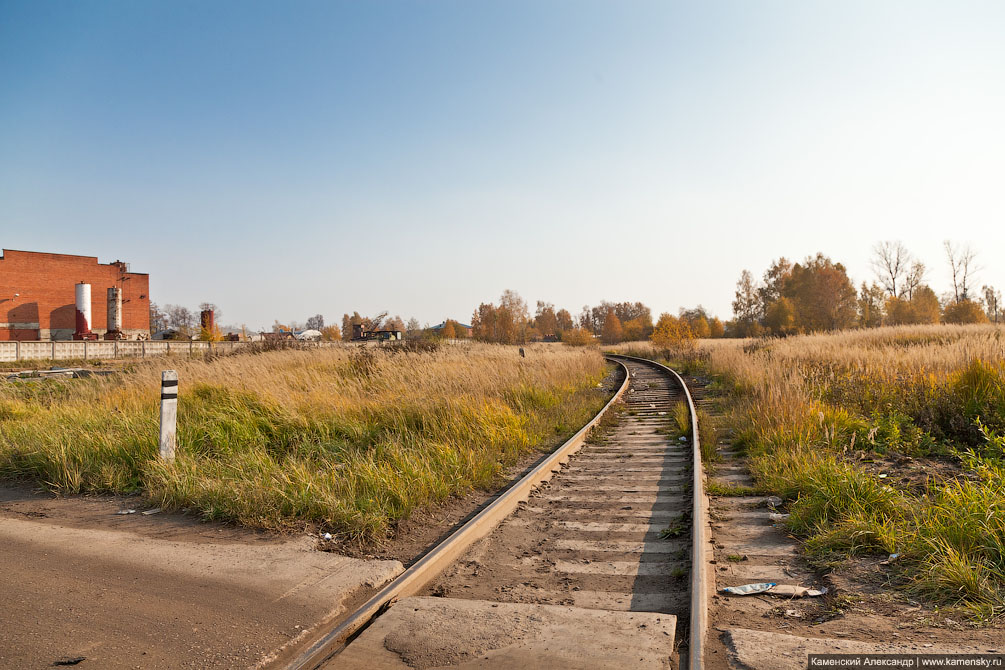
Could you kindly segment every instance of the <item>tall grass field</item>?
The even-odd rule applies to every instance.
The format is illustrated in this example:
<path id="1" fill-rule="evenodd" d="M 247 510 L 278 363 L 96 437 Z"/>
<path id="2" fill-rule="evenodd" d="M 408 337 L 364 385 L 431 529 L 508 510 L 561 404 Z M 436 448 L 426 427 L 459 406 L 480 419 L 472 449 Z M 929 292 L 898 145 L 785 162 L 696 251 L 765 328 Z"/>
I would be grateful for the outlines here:
<path id="1" fill-rule="evenodd" d="M 471 344 L 424 352 L 377 348 L 332 348 L 236 355 L 209 360 L 163 359 L 137 365 L 114 377 L 39 381 L 0 382 L 0 479 L 29 481 L 59 494 L 87 492 L 143 493 L 152 503 L 169 509 L 190 508 L 208 519 L 232 520 L 254 527 L 280 529 L 315 524 L 353 540 L 372 541 L 385 536 L 394 523 L 416 508 L 499 483 L 502 474 L 525 454 L 552 447 L 586 423 L 609 398 L 598 386 L 608 370 L 598 351 L 546 345 L 529 346 L 523 359 L 515 347 Z M 160 371 L 167 366 L 178 370 L 180 381 L 177 458 L 169 464 L 158 458 Z"/>
<path id="2" fill-rule="evenodd" d="M 822 559 L 851 554 L 901 554 L 893 565 L 902 586 L 937 603 L 960 607 L 979 620 L 1005 614 L 1005 333 L 1000 326 L 978 326 L 922 326 L 874 329 L 766 340 L 705 340 L 690 360 L 669 363 L 710 376 L 725 395 L 734 444 L 746 450 L 753 475 L 761 487 L 788 500 L 790 530 L 805 539 L 808 553 Z M 922 463 L 925 479 L 902 477 L 896 464 Z M 621 347 L 657 359 L 660 354 L 644 343 Z M 891 472 L 878 472 L 873 462 L 889 464 Z"/>

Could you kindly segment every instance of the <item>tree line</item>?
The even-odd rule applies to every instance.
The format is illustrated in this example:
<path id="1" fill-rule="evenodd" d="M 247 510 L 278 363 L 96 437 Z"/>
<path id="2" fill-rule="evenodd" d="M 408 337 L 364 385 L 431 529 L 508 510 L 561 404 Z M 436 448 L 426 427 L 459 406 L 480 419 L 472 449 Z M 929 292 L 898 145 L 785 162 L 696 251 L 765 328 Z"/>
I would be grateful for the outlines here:
<path id="1" fill-rule="evenodd" d="M 655 329 L 651 309 L 641 302 L 618 302 L 602 301 L 596 306 L 585 305 L 575 317 L 567 308 L 556 309 L 553 303 L 538 301 L 532 315 L 526 302 L 515 291 L 505 290 L 497 302 L 481 303 L 472 315 L 472 336 L 480 341 L 510 344 L 519 344 L 535 341 L 559 341 L 574 345 L 585 345 L 598 340 L 605 344 L 650 339 Z M 672 320 L 685 324 L 697 337 L 722 337 L 726 331 L 723 322 L 700 305 L 692 309 L 681 309 L 677 317 L 667 314 L 660 315 L 661 322 Z"/>
<path id="2" fill-rule="evenodd" d="M 943 323 L 963 324 L 999 321 L 1001 293 L 988 284 L 976 292 L 977 254 L 973 249 L 946 241 L 943 246 L 953 289 L 939 297 L 927 282 L 929 268 L 900 242 L 884 241 L 873 246 L 871 264 L 876 279 L 863 283 L 856 289 L 844 266 L 819 253 L 799 263 L 792 263 L 784 257 L 772 262 L 759 281 L 746 269 L 738 280 L 732 305 L 734 317 L 726 326 L 726 335 L 736 337 L 770 335 L 783 336 L 798 333 L 892 325 Z"/>

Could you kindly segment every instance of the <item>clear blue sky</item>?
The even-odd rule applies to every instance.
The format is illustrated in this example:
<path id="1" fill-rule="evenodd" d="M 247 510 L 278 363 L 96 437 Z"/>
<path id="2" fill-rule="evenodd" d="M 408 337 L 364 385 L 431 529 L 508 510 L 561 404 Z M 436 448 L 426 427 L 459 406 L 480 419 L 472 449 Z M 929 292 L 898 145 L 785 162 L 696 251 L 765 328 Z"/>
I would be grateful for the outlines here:
<path id="1" fill-rule="evenodd" d="M 846 264 L 857 283 L 869 277 L 869 248 L 880 239 L 900 239 L 931 266 L 930 283 L 940 293 L 949 287 L 940 241 L 948 237 L 980 248 L 980 283 L 1005 284 L 1005 5 L 1001 2 L 513 2 L 135 2 L 0 1 L 0 247 L 93 255 L 151 274 L 151 298 L 160 303 L 219 303 L 225 322 L 259 326 L 321 313 L 334 322 L 346 311 L 397 313 L 433 324 L 448 316 L 466 321 L 479 301 L 495 300 L 505 288 L 576 311 L 601 299 L 645 301 L 657 312 L 700 303 L 727 317 L 735 281 L 744 267 L 759 275 L 774 256 L 799 259 L 820 250 Z"/>

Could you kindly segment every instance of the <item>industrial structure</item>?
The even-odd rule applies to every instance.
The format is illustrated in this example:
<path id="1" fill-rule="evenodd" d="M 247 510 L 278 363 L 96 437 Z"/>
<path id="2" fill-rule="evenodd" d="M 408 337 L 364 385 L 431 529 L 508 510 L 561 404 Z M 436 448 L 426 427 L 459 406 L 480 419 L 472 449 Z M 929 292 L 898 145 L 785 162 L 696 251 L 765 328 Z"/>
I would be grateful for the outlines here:
<path id="1" fill-rule="evenodd" d="M 11 250 L 4 249 L 0 261 L 0 340 L 37 340 L 148 339 L 150 321 L 149 278 L 147 274 L 130 272 L 128 264 L 120 261 L 104 264 L 99 263 L 97 257 Z"/>
<path id="2" fill-rule="evenodd" d="M 362 324 L 354 323 L 352 326 L 352 341 L 376 341 L 399 340 L 403 339 L 401 330 L 366 330 Z"/>

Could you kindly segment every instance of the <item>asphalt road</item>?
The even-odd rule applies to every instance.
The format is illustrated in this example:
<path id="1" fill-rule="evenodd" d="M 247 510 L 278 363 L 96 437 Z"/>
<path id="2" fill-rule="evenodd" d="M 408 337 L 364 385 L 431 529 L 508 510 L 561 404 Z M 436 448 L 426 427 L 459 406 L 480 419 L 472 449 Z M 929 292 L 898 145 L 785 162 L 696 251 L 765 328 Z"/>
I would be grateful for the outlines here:
<path id="1" fill-rule="evenodd" d="M 402 569 L 397 561 L 366 561 L 315 551 L 309 537 L 277 538 L 171 516 L 114 515 L 121 501 L 89 498 L 45 499 L 13 495 L 0 491 L 0 668 L 52 668 L 54 663 L 84 657 L 76 668 L 237 668 L 258 666 L 320 622 L 340 614 L 342 602 L 369 584 L 381 583 Z"/>

